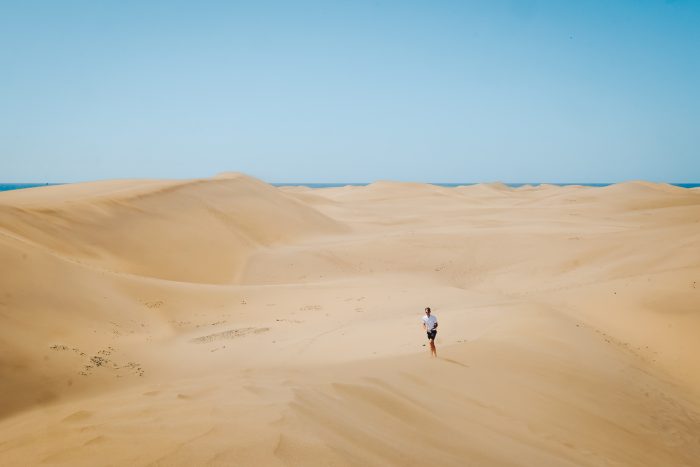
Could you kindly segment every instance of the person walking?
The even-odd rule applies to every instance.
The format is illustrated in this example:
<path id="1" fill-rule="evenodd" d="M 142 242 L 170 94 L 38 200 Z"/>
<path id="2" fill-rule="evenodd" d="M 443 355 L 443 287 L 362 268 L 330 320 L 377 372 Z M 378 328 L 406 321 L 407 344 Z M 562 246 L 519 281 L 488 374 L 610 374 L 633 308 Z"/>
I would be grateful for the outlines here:
<path id="1" fill-rule="evenodd" d="M 434 341 L 437 333 L 438 322 L 436 316 L 431 314 L 431 310 L 430 307 L 425 307 L 425 316 L 422 317 L 422 323 L 427 335 L 430 345 L 431 355 L 435 357 L 437 356 L 436 349 Z"/>

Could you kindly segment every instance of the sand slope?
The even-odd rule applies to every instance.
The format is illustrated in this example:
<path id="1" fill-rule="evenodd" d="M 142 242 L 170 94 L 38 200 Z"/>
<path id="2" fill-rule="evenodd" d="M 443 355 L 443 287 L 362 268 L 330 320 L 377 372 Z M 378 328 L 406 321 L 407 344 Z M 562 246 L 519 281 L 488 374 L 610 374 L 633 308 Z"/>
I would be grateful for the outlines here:
<path id="1" fill-rule="evenodd" d="M 7 234 L 61 257 L 91 265 L 105 270 L 186 282 L 232 283 L 239 272 L 248 252 L 260 246 L 281 243 L 308 235 L 342 231 L 342 227 L 332 220 L 281 193 L 272 187 L 249 177 L 234 174 L 210 180 L 163 182 L 107 182 L 90 184 L 55 186 L 40 190 L 23 190 L 6 193 L 0 201 L 0 225 Z"/>
<path id="2" fill-rule="evenodd" d="M 4 266 L 0 284 L 0 465 L 402 465 L 700 465 L 700 343 L 700 191 L 634 181 L 603 188 L 539 186 L 511 189 L 501 183 L 447 188 L 382 181 L 369 186 L 320 189 L 276 188 L 237 173 L 189 181 L 113 181 L 49 187 L 0 193 L 0 259 Z M 419 323 L 424 305 L 432 305 L 440 321 L 437 359 L 429 358 Z"/>

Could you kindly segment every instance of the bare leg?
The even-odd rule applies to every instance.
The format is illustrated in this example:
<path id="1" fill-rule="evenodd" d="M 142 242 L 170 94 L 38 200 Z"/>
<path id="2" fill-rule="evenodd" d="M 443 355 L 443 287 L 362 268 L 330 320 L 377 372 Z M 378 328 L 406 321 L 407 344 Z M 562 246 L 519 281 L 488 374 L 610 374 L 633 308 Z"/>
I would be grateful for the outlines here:
<path id="1" fill-rule="evenodd" d="M 437 357 L 436 349 L 434 341 L 434 339 L 430 339 L 430 346 L 431 354 L 433 357 Z"/>

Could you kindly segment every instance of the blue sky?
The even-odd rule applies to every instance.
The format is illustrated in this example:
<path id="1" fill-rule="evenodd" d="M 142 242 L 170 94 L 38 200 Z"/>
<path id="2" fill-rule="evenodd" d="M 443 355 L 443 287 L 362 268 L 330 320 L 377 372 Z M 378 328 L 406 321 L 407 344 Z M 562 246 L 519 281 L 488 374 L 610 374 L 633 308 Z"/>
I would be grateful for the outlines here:
<path id="1" fill-rule="evenodd" d="M 382 179 L 445 182 L 505 181 L 610 182 L 634 179 L 681 182 L 700 182 L 700 1 L 401 1 L 252 2 L 174 1 L 0 1 L 0 182 L 60 182 L 133 177 L 184 178 L 210 176 L 222 171 L 241 171 L 269 181 L 361 182 Z"/>

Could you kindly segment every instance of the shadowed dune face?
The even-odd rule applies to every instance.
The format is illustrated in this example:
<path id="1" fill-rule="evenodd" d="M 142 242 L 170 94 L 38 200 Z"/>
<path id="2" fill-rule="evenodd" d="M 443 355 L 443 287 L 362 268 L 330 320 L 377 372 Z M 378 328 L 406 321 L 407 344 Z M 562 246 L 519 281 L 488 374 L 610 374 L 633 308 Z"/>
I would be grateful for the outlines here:
<path id="1" fill-rule="evenodd" d="M 212 465 L 600 465 L 694 465 L 700 457 L 700 376 L 695 356 L 700 350 L 700 191 L 636 181 L 603 188 L 541 186 L 512 189 L 499 183 L 449 188 L 382 181 L 369 186 L 318 189 L 276 188 L 240 174 L 225 174 L 208 180 L 98 182 L 0 193 L 0 394 L 0 464 L 92 465 L 107 455 L 115 464 Z M 432 306 L 440 322 L 437 359 L 429 359 L 419 319 L 426 304 Z"/>

